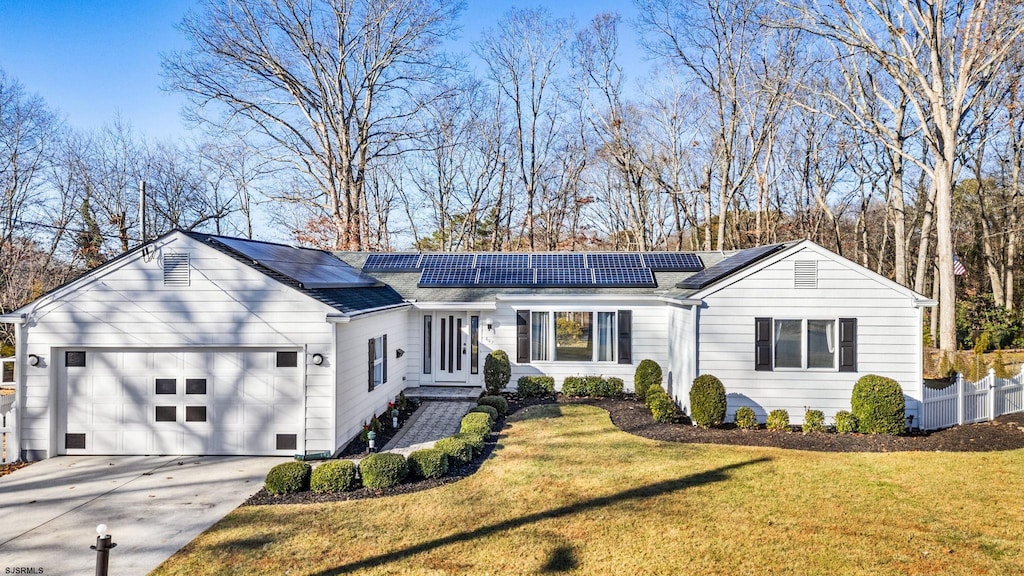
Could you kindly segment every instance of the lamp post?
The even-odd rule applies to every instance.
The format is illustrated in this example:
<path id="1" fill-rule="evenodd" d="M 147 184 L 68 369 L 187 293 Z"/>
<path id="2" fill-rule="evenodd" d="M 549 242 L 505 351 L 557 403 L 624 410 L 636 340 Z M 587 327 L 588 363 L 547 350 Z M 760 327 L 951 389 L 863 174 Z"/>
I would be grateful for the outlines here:
<path id="1" fill-rule="evenodd" d="M 107 525 L 103 524 L 99 524 L 96 528 L 97 536 L 96 545 L 89 547 L 97 553 L 96 559 L 95 576 L 107 576 L 108 572 L 109 558 L 109 551 L 118 545 L 112 542 L 112 536 L 107 533 Z"/>
<path id="2" fill-rule="evenodd" d="M 376 447 L 375 446 L 376 433 L 374 430 L 370 430 L 367 434 L 369 448 L 368 449 L 370 453 L 375 452 Z"/>

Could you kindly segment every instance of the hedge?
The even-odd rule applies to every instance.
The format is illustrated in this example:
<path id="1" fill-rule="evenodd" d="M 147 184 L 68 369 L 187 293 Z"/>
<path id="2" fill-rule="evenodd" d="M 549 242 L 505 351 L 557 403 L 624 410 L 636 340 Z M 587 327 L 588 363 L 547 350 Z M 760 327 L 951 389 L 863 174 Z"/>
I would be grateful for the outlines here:
<path id="1" fill-rule="evenodd" d="M 496 409 L 499 415 L 503 415 L 507 413 L 508 409 L 508 402 L 503 396 L 493 395 L 485 395 L 478 399 L 477 404 L 484 406 L 490 406 Z"/>
<path id="2" fill-rule="evenodd" d="M 550 395 L 554 394 L 554 378 L 549 376 L 524 376 L 519 378 L 517 390 L 518 394 L 524 397 L 533 397 Z"/>
<path id="3" fill-rule="evenodd" d="M 498 413 L 497 409 L 492 406 L 486 405 L 479 405 L 470 409 L 469 413 L 482 413 L 486 414 L 491 417 L 492 422 L 498 421 Z"/>
<path id="4" fill-rule="evenodd" d="M 302 492 L 310 489 L 311 466 L 305 462 L 291 461 L 274 466 L 268 473 L 265 480 L 265 486 L 267 491 L 272 494 L 282 494 Z"/>
<path id="5" fill-rule="evenodd" d="M 382 489 L 392 487 L 402 482 L 408 474 L 408 467 L 405 457 L 396 453 L 376 453 L 368 456 L 359 462 L 359 468 L 363 486 L 372 489 Z"/>
<path id="6" fill-rule="evenodd" d="M 640 362 L 635 372 L 634 379 L 634 391 L 638 400 L 642 402 L 646 402 L 646 395 L 649 388 L 653 385 L 661 385 L 663 374 L 661 366 L 655 361 L 651 359 L 645 359 Z"/>
<path id="7" fill-rule="evenodd" d="M 407 461 L 410 477 L 414 478 L 433 479 L 442 477 L 448 471 L 448 456 L 442 451 L 436 448 L 428 448 L 415 451 L 409 454 Z"/>
<path id="8" fill-rule="evenodd" d="M 471 413 L 464 416 L 461 421 L 460 428 L 460 433 L 469 433 L 484 436 L 488 435 L 491 431 L 492 421 L 489 415 L 484 413 Z"/>
<path id="9" fill-rule="evenodd" d="M 511 366 L 507 353 L 502 350 L 494 350 L 486 356 L 484 364 L 484 378 L 486 390 L 489 395 L 498 395 L 508 383 L 511 377 Z"/>
<path id="10" fill-rule="evenodd" d="M 312 471 L 310 487 L 313 492 L 322 493 L 344 492 L 354 489 L 358 486 L 356 465 L 352 461 L 346 460 L 331 460 L 321 464 Z"/>
<path id="11" fill-rule="evenodd" d="M 435 443 L 434 448 L 442 452 L 452 460 L 458 462 L 467 463 L 471 461 L 473 457 L 472 445 L 465 438 L 453 437 L 441 438 Z"/>
<path id="12" fill-rule="evenodd" d="M 703 374 L 694 379 L 690 392 L 691 417 L 696 424 L 705 428 L 720 425 L 724 421 L 727 408 L 726 394 L 724 386 L 718 378 L 709 374 Z"/>
<path id="13" fill-rule="evenodd" d="M 902 389 L 896 380 L 872 374 L 868 374 L 861 377 L 854 386 L 851 402 L 853 415 L 857 420 L 859 432 L 866 433 L 902 434 L 905 430 L 905 402 Z"/>

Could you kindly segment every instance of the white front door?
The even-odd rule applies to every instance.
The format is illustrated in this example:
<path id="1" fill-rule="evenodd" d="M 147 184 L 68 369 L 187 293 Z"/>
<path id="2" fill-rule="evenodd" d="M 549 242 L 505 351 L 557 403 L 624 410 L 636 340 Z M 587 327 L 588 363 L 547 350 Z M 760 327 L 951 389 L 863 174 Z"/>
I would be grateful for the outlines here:
<path id="1" fill-rule="evenodd" d="M 448 384 L 457 383 L 461 384 L 466 382 L 469 357 L 469 332 L 467 314 L 457 312 L 438 312 L 435 316 L 438 328 L 436 331 L 437 339 L 433 348 L 437 356 L 435 382 Z"/>

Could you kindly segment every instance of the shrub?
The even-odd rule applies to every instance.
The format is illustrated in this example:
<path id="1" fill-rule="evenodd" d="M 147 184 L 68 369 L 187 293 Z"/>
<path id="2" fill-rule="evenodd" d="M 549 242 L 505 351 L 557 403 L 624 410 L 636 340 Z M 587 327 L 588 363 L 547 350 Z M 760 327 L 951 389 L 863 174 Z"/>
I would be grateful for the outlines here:
<path id="1" fill-rule="evenodd" d="M 566 396 L 584 396 L 588 395 L 586 380 L 582 377 L 570 376 L 564 379 L 561 391 L 562 394 Z"/>
<path id="2" fill-rule="evenodd" d="M 473 456 L 480 454 L 483 450 L 486 436 L 471 432 L 460 432 L 452 437 L 463 440 L 470 446 Z"/>
<path id="3" fill-rule="evenodd" d="M 532 397 L 550 395 L 554 394 L 554 378 L 549 376 L 524 376 L 519 378 L 517 391 L 521 396 L 528 397 Z"/>
<path id="4" fill-rule="evenodd" d="M 509 382 L 511 375 L 511 366 L 507 353 L 502 350 L 494 350 L 487 355 L 484 364 L 484 378 L 486 390 L 489 395 L 498 395 Z"/>
<path id="5" fill-rule="evenodd" d="M 360 462 L 359 467 L 364 487 L 372 489 L 383 489 L 397 485 L 403 481 L 408 474 L 408 466 L 404 456 L 394 453 L 376 453 L 368 456 Z"/>
<path id="6" fill-rule="evenodd" d="M 442 451 L 435 448 L 416 450 L 409 454 L 407 461 L 410 477 L 414 478 L 433 479 L 442 477 L 448 471 L 448 456 Z"/>
<path id="7" fill-rule="evenodd" d="M 835 415 L 835 428 L 837 433 L 844 434 L 856 432 L 858 428 L 857 421 L 851 412 L 843 410 L 837 412 Z"/>
<path id="8" fill-rule="evenodd" d="M 737 409 L 734 419 L 736 426 L 741 429 L 748 430 L 758 428 L 758 422 L 754 410 L 746 405 Z"/>
<path id="9" fill-rule="evenodd" d="M 645 398 L 645 404 L 650 407 L 651 398 L 655 396 L 663 394 L 667 396 L 667 394 L 663 387 L 659 384 L 654 384 L 649 387 L 646 391 Z"/>
<path id="10" fill-rule="evenodd" d="M 482 413 L 471 413 L 464 416 L 461 421 L 460 429 L 460 433 L 467 433 L 485 436 L 489 434 L 491 430 L 492 422 L 489 415 Z"/>
<path id="11" fill-rule="evenodd" d="M 444 453 L 450 460 L 466 463 L 471 461 L 473 457 L 472 446 L 466 439 L 452 436 L 440 439 L 435 444 L 434 448 Z"/>
<path id="12" fill-rule="evenodd" d="M 310 489 L 311 466 L 305 462 L 291 461 L 274 466 L 268 473 L 265 480 L 265 486 L 267 491 L 272 494 L 282 494 L 302 492 Z"/>
<path id="13" fill-rule="evenodd" d="M 647 399 L 650 410 L 655 421 L 660 422 L 669 422 L 674 421 L 677 410 L 677 406 L 670 396 L 664 392 L 659 392 L 651 393 L 648 389 Z"/>
<path id="14" fill-rule="evenodd" d="M 860 377 L 854 387 L 851 402 L 853 415 L 857 418 L 859 432 L 866 433 L 902 434 L 905 428 L 905 401 L 901 387 L 895 380 L 872 374 Z"/>
<path id="15" fill-rule="evenodd" d="M 478 405 L 486 406 L 490 406 L 496 409 L 499 415 L 503 415 L 507 413 L 508 407 L 508 402 L 503 396 L 493 395 L 487 395 L 482 397 L 478 401 Z"/>
<path id="16" fill-rule="evenodd" d="M 491 419 L 492 423 L 498 421 L 498 413 L 497 409 L 492 406 L 488 405 L 478 405 L 470 410 L 469 413 L 483 413 L 488 415 Z"/>
<path id="17" fill-rule="evenodd" d="M 774 409 L 767 415 L 766 426 L 768 430 L 781 431 L 789 429 L 789 413 L 784 409 Z"/>
<path id="18" fill-rule="evenodd" d="M 697 377 L 693 382 L 690 392 L 691 417 L 696 424 L 705 428 L 719 425 L 724 421 L 727 408 L 726 394 L 724 386 L 718 378 L 708 373 Z"/>
<path id="19" fill-rule="evenodd" d="M 804 421 L 802 428 L 802 433 L 817 432 L 825 432 L 825 427 L 824 423 L 825 419 L 824 414 L 821 410 L 815 410 L 807 409 L 805 412 Z"/>
<path id="20" fill-rule="evenodd" d="M 357 487 L 356 466 L 351 460 L 331 460 L 321 464 L 312 471 L 310 482 L 310 487 L 313 492 L 324 493 L 342 492 L 352 490 Z"/>
<path id="21" fill-rule="evenodd" d="M 634 389 L 637 399 L 642 402 L 646 402 L 646 395 L 649 388 L 653 385 L 661 385 L 663 374 L 662 368 L 656 361 L 649 359 L 645 359 L 640 362 L 635 372 L 634 379 Z"/>
<path id="22" fill-rule="evenodd" d="M 600 397 L 620 397 L 624 390 L 624 382 L 621 378 L 615 377 L 601 378 L 597 389 L 595 390 L 593 395 Z"/>

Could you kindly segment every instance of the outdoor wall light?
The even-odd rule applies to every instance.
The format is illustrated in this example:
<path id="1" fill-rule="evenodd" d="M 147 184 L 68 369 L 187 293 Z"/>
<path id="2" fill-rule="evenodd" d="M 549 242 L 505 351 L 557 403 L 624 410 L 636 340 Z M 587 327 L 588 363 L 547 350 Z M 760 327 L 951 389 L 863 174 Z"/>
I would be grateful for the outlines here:
<path id="1" fill-rule="evenodd" d="M 324 357 L 321 353 L 316 353 L 312 355 L 312 360 L 313 364 L 319 366 L 323 364 L 324 362 Z"/>
<path id="2" fill-rule="evenodd" d="M 40 361 L 40 357 L 39 356 L 34 354 L 30 354 L 28 357 L 28 363 L 29 365 L 34 367 L 39 365 Z"/>
<path id="3" fill-rule="evenodd" d="M 494 324 L 492 318 L 488 317 L 483 321 L 487 330 L 493 332 L 494 328 Z"/>
<path id="4" fill-rule="evenodd" d="M 395 350 L 396 356 L 396 358 L 401 358 L 405 353 L 404 349 L 399 348 Z"/>

